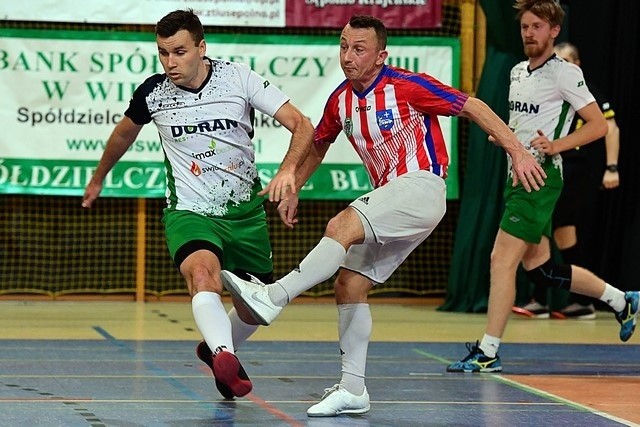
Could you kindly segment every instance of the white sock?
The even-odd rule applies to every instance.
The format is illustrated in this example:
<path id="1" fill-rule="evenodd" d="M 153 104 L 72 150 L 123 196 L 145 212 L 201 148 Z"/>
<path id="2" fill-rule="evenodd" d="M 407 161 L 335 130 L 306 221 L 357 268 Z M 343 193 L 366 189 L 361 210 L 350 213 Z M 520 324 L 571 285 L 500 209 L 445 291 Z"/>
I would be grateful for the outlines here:
<path id="1" fill-rule="evenodd" d="M 231 329 L 231 323 L 223 305 L 219 294 L 213 292 L 203 291 L 193 296 L 192 301 L 192 308 L 194 319 L 199 330 L 210 349 L 215 353 L 216 349 L 221 346 L 226 347 L 226 350 L 234 353 L 233 343 Z"/>
<path id="2" fill-rule="evenodd" d="M 231 326 L 232 338 L 234 350 L 237 350 L 240 346 L 243 343 L 256 331 L 259 325 L 255 325 L 249 324 L 245 322 L 239 317 L 235 307 L 232 307 L 228 314 Z"/>
<path id="3" fill-rule="evenodd" d="M 625 293 L 618 289 L 612 286 L 605 282 L 605 289 L 602 295 L 599 299 L 607 304 L 613 308 L 616 312 L 620 312 L 626 307 Z"/>
<path id="4" fill-rule="evenodd" d="M 324 236 L 320 241 L 302 261 L 299 267 L 280 279 L 273 285 L 268 287 L 269 296 L 273 303 L 282 307 L 299 295 L 316 285 L 328 279 L 338 270 L 346 255 L 346 251 L 342 245 L 335 240 Z"/>
<path id="5" fill-rule="evenodd" d="M 267 289 L 270 300 L 277 306 L 282 307 L 286 306 L 290 302 L 289 296 L 285 288 L 277 281 L 268 287 L 267 285 Z"/>
<path id="6" fill-rule="evenodd" d="M 339 320 L 340 347 L 342 358 L 342 375 L 340 386 L 344 388 L 349 392 L 360 397 L 363 394 L 365 385 L 365 373 L 367 353 L 369 341 L 372 329 L 372 320 L 369 305 L 365 303 L 359 303 L 355 304 L 338 304 Z"/>
<path id="7" fill-rule="evenodd" d="M 496 356 L 500 345 L 501 339 L 496 337 L 491 336 L 485 333 L 479 347 L 483 352 L 486 356 L 491 358 Z"/>

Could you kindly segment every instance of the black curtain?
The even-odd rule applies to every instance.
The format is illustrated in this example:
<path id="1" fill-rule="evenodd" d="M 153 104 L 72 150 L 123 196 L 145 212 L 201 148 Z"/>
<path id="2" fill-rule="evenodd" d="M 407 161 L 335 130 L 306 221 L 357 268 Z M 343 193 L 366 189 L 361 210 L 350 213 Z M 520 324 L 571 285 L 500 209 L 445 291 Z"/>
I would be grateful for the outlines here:
<path id="1" fill-rule="evenodd" d="M 619 189 L 602 193 L 598 200 L 595 229 L 585 231 L 592 233 L 587 267 L 619 288 L 627 290 L 640 288 L 634 264 L 640 259 L 640 185 L 640 144 L 632 131 L 632 119 L 640 120 L 640 111 L 635 102 L 640 96 L 637 74 L 640 55 L 640 2 L 633 0 L 567 0 L 561 2 L 568 12 L 561 38 L 572 42 L 580 49 L 583 71 L 611 100 L 621 132 L 620 170 L 621 184 Z M 489 257 L 502 210 L 502 192 L 504 184 L 506 162 L 504 151 L 487 143 L 487 136 L 477 127 L 472 124 L 468 144 L 468 156 L 461 194 L 461 211 L 456 232 L 446 300 L 441 310 L 464 312 L 486 312 L 489 286 Z M 501 0 L 479 0 L 487 18 L 487 53 L 477 96 L 484 101 L 506 122 L 508 117 L 507 100 L 510 68 L 524 58 L 513 2 Z"/>
<path id="2" fill-rule="evenodd" d="M 564 0 L 569 9 L 569 40 L 578 46 L 581 56 L 581 66 L 586 76 L 596 84 L 612 102 L 621 135 L 619 163 L 621 185 L 618 190 L 600 192 L 594 230 L 583 230 L 593 235 L 586 266 L 615 286 L 625 290 L 640 289 L 636 265 L 640 258 L 640 170 L 638 164 L 640 157 L 640 146 L 635 128 L 636 121 L 640 119 L 638 71 L 640 64 L 640 2 L 629 0 L 609 0 L 605 2 L 594 0 Z"/>

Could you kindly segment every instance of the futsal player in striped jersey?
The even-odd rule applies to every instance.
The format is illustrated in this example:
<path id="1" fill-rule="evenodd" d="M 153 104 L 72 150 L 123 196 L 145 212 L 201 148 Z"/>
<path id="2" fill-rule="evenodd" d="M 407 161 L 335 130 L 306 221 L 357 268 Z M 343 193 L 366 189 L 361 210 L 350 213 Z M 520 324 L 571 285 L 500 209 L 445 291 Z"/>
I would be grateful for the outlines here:
<path id="1" fill-rule="evenodd" d="M 376 18 L 368 16 L 354 16 L 341 32 L 339 54 L 341 67 L 346 78 L 329 97 L 322 117 L 314 133 L 314 146 L 296 174 L 298 190 L 320 164 L 330 146 L 342 131 L 364 163 L 374 189 L 356 200 L 329 221 L 323 237 L 296 269 L 273 284 L 265 285 L 255 281 L 246 281 L 227 271 L 222 272 L 223 283 L 232 294 L 243 301 L 256 320 L 265 325 L 271 324 L 286 304 L 311 287 L 328 279 L 339 270 L 334 287 L 339 315 L 339 335 L 342 358 L 342 377 L 340 382 L 327 390 L 320 402 L 307 409 L 308 416 L 334 416 L 347 413 L 363 413 L 369 411 L 369 397 L 365 384 L 365 366 L 372 321 L 366 297 L 374 285 L 384 283 L 413 250 L 431 234 L 445 214 L 447 172 L 450 160 L 437 116 L 458 116 L 470 118 L 497 141 L 513 160 L 513 184 L 522 184 L 527 191 L 538 190 L 544 185 L 545 174 L 533 156 L 522 146 L 502 120 L 483 102 L 444 84 L 428 75 L 385 65 L 387 34 L 384 24 Z M 291 228 L 296 224 L 297 192 L 291 192 L 283 199 L 279 190 L 268 185 L 263 191 L 269 193 L 269 200 L 279 202 L 278 211 L 283 222 Z"/>

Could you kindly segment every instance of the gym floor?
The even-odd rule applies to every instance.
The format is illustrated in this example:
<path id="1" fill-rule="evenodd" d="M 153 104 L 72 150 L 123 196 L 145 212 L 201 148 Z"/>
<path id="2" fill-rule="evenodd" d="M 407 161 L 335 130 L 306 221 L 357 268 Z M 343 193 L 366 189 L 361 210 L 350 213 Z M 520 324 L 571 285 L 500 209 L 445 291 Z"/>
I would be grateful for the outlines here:
<path id="1" fill-rule="evenodd" d="M 340 378 L 340 359 L 337 341 L 337 311 L 331 299 L 300 299 L 286 308 L 273 326 L 260 328 L 237 352 L 255 387 L 250 395 L 233 400 L 224 400 L 215 389 L 210 369 L 195 357 L 195 348 L 200 339 L 187 301 L 142 303 L 117 301 L 0 301 L 0 426 L 401 426 L 511 426 L 515 425 L 640 426 L 640 333 L 624 344 L 618 340 L 618 325 L 611 313 L 600 311 L 596 320 L 536 320 L 512 316 L 500 352 L 504 368 L 503 374 L 446 374 L 445 365 L 466 355 L 465 343 L 482 337 L 486 315 L 439 312 L 436 304 L 412 299 L 370 299 L 374 323 L 367 368 L 367 386 L 371 399 L 371 411 L 365 415 L 328 418 L 307 418 L 306 409 Z"/>

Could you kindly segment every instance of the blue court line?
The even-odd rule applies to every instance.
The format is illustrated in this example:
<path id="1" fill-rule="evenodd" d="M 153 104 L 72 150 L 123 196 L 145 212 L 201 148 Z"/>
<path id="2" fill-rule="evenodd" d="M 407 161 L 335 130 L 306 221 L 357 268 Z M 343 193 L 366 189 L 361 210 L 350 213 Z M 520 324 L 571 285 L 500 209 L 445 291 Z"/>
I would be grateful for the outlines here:
<path id="1" fill-rule="evenodd" d="M 143 360 L 144 365 L 149 367 L 150 371 L 162 377 L 163 380 L 180 391 L 180 392 L 188 397 L 200 402 L 205 407 L 208 402 L 201 402 L 205 399 L 197 393 L 185 386 L 179 381 L 169 377 L 169 373 L 149 362 Z M 270 406 L 256 395 L 252 395 L 247 398 L 261 408 L 287 424 L 296 427 L 302 426 L 294 418 L 283 412 Z M 131 354 L 135 354 L 130 345 L 125 342 L 118 340 L 107 332 L 106 330 L 98 326 L 94 326 L 93 329 L 111 343 Z M 214 422 L 234 421 L 235 419 L 232 410 L 225 410 L 217 404 L 214 410 Z"/>
<path id="2" fill-rule="evenodd" d="M 174 378 L 170 378 L 170 373 L 151 362 L 142 359 L 143 365 L 181 393 L 191 399 L 200 402 L 201 405 L 208 408 L 211 403 L 207 399 Z M 133 360 L 138 360 L 135 350 L 127 343 L 117 339 L 110 334 L 103 328 L 94 325 L 93 329 L 110 343 L 125 351 L 128 356 Z M 214 404 L 214 421 L 229 421 L 234 419 L 234 415 L 229 411 L 222 408 L 218 404 Z"/>
<path id="3" fill-rule="evenodd" d="M 102 327 L 94 326 L 93 328 L 97 333 L 103 337 L 108 341 L 114 342 L 117 345 L 121 347 L 117 342 L 116 338 L 114 337 L 110 334 L 103 328 Z"/>

